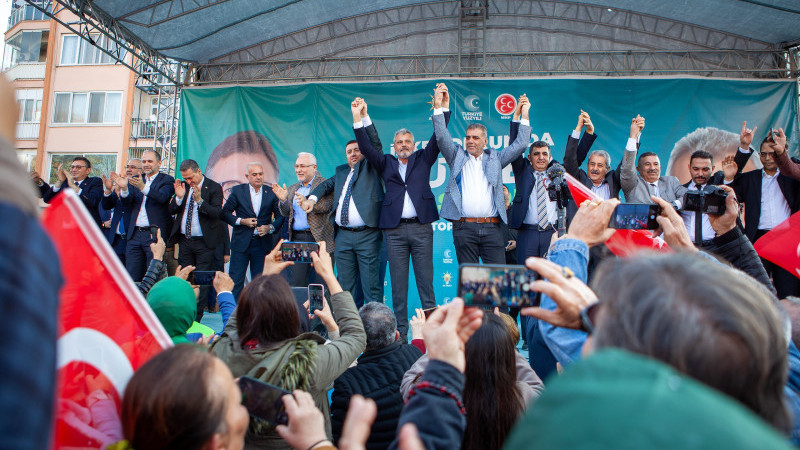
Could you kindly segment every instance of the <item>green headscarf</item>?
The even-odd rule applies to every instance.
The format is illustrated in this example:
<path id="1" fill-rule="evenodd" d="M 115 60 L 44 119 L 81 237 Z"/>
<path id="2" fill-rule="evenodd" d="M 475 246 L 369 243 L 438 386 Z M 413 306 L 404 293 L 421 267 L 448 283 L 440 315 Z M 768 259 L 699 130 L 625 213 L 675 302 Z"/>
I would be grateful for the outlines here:
<path id="1" fill-rule="evenodd" d="M 191 285 L 185 280 L 172 276 L 157 282 L 148 293 L 147 300 L 156 315 L 175 344 L 189 343 L 186 337 L 186 332 L 192 325 L 196 312 L 197 304 L 195 294 Z"/>

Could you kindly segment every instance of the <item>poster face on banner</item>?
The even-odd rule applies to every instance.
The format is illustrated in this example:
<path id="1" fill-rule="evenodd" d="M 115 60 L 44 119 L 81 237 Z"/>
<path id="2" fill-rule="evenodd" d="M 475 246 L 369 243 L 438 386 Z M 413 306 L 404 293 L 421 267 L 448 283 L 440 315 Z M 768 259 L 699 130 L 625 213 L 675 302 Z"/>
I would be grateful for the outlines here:
<path id="1" fill-rule="evenodd" d="M 668 169 L 684 182 L 688 181 L 688 154 L 682 154 L 680 148 L 723 147 L 735 152 L 742 123 L 746 121 L 749 128 L 757 126 L 756 147 L 770 127 L 784 127 L 792 149 L 798 143 L 797 86 L 794 80 L 762 81 L 692 78 L 585 78 L 577 79 L 471 79 L 354 83 L 319 83 L 273 86 L 244 86 L 182 89 L 177 161 L 189 158 L 196 159 L 205 173 L 228 189 L 245 181 L 245 164 L 253 160 L 253 155 L 232 155 L 228 152 L 242 134 L 250 133 L 249 142 L 264 150 L 265 172 L 265 182 L 295 183 L 294 163 L 298 152 L 309 152 L 316 155 L 319 171 L 325 178 L 333 175 L 336 166 L 345 164 L 345 143 L 354 138 L 349 103 L 357 96 L 365 99 L 371 119 L 376 126 L 386 152 L 392 151 L 393 132 L 403 127 L 413 131 L 417 149 L 424 147 L 432 133 L 430 98 L 437 81 L 448 84 L 452 117 L 448 128 L 453 138 L 461 144 L 467 125 L 479 121 L 488 127 L 489 147 L 500 149 L 509 144 L 509 123 L 518 97 L 524 93 L 531 101 L 530 119 L 534 140 L 543 140 L 551 144 L 553 157 L 562 162 L 565 145 L 582 109 L 590 114 L 598 136 L 592 150 L 608 150 L 614 168 L 621 159 L 629 133 L 631 119 L 640 113 L 646 120 L 639 152 L 652 151 L 660 156 L 663 175 Z M 456 293 L 458 267 L 453 244 L 451 223 L 443 220 L 434 223 L 434 286 L 437 303 L 449 301 Z M 450 172 L 442 156 L 430 173 L 430 184 L 440 206 Z M 412 273 L 409 285 L 409 309 L 420 305 Z M 513 198 L 514 180 L 510 165 L 502 174 Z M 391 305 L 390 277 L 386 272 L 384 297 Z M 691 144 L 676 146 L 679 141 Z"/>

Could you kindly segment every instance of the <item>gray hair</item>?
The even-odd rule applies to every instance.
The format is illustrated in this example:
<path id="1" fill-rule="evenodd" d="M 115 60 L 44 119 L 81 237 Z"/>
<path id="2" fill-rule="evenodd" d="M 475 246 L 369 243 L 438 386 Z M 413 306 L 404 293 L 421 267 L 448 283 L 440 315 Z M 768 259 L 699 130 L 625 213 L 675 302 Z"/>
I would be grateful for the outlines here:
<path id="1" fill-rule="evenodd" d="M 488 135 L 486 126 L 480 123 L 472 123 L 467 127 L 467 131 L 477 129 L 481 131 L 483 136 L 483 138 L 487 138 Z"/>
<path id="2" fill-rule="evenodd" d="M 313 165 L 317 165 L 317 161 L 316 156 L 312 154 L 307 152 L 299 152 L 297 156 L 298 159 L 303 156 L 308 157 Z"/>
<path id="3" fill-rule="evenodd" d="M 595 150 L 591 152 L 590 152 L 588 156 L 589 161 L 595 155 L 603 157 L 605 159 L 607 168 L 608 167 L 609 169 L 611 165 L 611 158 L 608 152 L 604 150 Z"/>
<path id="4" fill-rule="evenodd" d="M 259 162 L 253 161 L 255 162 L 251 162 L 247 163 L 246 167 L 246 171 L 248 172 L 248 175 L 250 171 L 250 167 L 257 166 L 264 170 L 263 164 L 260 162 Z"/>
<path id="5" fill-rule="evenodd" d="M 395 341 L 395 334 L 397 327 L 396 317 L 392 310 L 384 304 L 379 302 L 369 302 L 360 308 L 359 312 L 366 334 L 366 350 L 375 350 L 386 347 Z"/>
<path id="6" fill-rule="evenodd" d="M 414 134 L 409 130 L 405 128 L 401 128 L 395 132 L 394 137 L 396 139 L 398 135 L 402 135 L 407 134 L 411 135 L 411 139 L 413 143 L 414 139 Z"/>
<path id="7" fill-rule="evenodd" d="M 140 158 L 132 158 L 128 160 L 128 163 L 135 162 L 139 163 L 141 166 L 142 162 Z"/>
<path id="8" fill-rule="evenodd" d="M 706 151 L 712 155 L 714 160 L 721 161 L 727 156 L 736 154 L 739 144 L 739 135 L 735 133 L 713 127 L 703 127 L 697 129 L 686 135 L 676 142 L 671 152 L 668 164 L 666 170 L 666 175 L 672 175 L 676 161 L 683 156 L 689 157 L 694 152 L 700 150 Z M 761 168 L 759 158 L 750 158 L 757 168 Z"/>

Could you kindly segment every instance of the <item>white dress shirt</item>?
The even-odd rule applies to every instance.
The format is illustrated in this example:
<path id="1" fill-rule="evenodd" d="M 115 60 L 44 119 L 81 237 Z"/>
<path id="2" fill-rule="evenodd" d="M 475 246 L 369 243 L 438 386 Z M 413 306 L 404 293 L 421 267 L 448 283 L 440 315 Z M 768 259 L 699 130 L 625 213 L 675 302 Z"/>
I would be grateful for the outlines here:
<path id="1" fill-rule="evenodd" d="M 199 208 L 198 203 L 195 202 L 191 219 L 191 233 L 192 237 L 201 237 L 203 235 L 199 220 Z M 176 204 L 182 205 L 184 199 L 191 198 L 195 188 L 190 187 L 183 199 L 176 198 Z M 185 234 L 186 228 L 187 215 L 183 214 L 181 224 L 180 233 Z M 205 179 L 204 175 L 201 181 L 196 188 L 200 191 Z"/>
<path id="2" fill-rule="evenodd" d="M 690 238 L 693 243 L 695 240 L 695 211 L 680 211 L 681 215 Z M 702 214 L 702 232 L 701 241 L 705 240 L 709 240 L 715 237 L 716 234 L 711 225 L 707 214 Z M 698 190 L 695 183 L 690 183 L 688 187 L 688 191 L 696 191 Z M 704 188 L 707 184 L 703 184 L 700 188 Z"/>
<path id="3" fill-rule="evenodd" d="M 262 197 L 263 187 L 256 190 L 253 186 L 248 183 L 249 192 L 252 206 L 255 213 L 255 217 L 257 218 L 259 214 L 262 201 Z M 241 225 L 241 218 L 237 218 L 236 225 Z M 259 235 L 255 227 L 254 229 L 253 235 Z"/>
<path id="4" fill-rule="evenodd" d="M 544 182 L 545 188 L 551 183 L 545 172 L 535 171 L 536 186 L 534 186 L 529 199 L 528 209 L 525 217 L 523 223 L 534 226 L 538 225 L 538 207 L 537 188 L 539 183 Z M 549 200 L 549 195 L 548 193 L 546 203 L 547 219 L 550 224 L 555 224 L 557 221 L 557 203 Z"/>
<path id="5" fill-rule="evenodd" d="M 345 226 L 349 228 L 361 227 L 366 225 L 359 213 L 354 202 L 352 189 L 351 191 L 351 195 L 348 206 L 348 225 Z M 344 199 L 346 195 L 347 189 L 354 174 L 354 168 L 351 168 L 347 178 L 346 179 L 337 203 L 337 207 L 335 219 L 337 225 L 342 226 L 341 219 L 341 215 Z"/>
<path id="6" fill-rule="evenodd" d="M 768 175 L 762 168 L 762 173 L 761 212 L 758 227 L 759 230 L 770 230 L 789 218 L 791 211 L 787 202 L 779 186 L 777 178 L 780 173 L 778 170 L 773 176 Z"/>
<path id="7" fill-rule="evenodd" d="M 148 177 L 142 173 L 141 177 L 145 181 L 145 185 L 141 191 L 143 195 L 143 199 L 136 221 L 135 226 L 140 227 L 150 227 L 149 219 L 147 215 L 145 205 L 147 200 L 147 196 L 152 182 L 156 175 L 151 177 Z M 120 191 L 120 198 L 127 198 L 129 194 L 129 190 L 127 188 Z"/>
<path id="8" fill-rule="evenodd" d="M 407 188 L 404 194 L 404 200 L 401 218 L 406 219 L 413 218 L 417 217 L 417 213 L 408 193 Z M 398 170 L 401 177 L 404 183 L 406 179 L 407 163 L 405 164 L 398 160 Z"/>
<path id="9" fill-rule="evenodd" d="M 472 218 L 495 217 L 498 213 L 493 200 L 494 196 L 494 188 L 489 182 L 485 175 L 483 168 L 483 159 L 486 153 L 481 153 L 477 158 L 468 154 L 468 161 L 464 164 L 461 174 L 461 187 L 463 216 Z"/>

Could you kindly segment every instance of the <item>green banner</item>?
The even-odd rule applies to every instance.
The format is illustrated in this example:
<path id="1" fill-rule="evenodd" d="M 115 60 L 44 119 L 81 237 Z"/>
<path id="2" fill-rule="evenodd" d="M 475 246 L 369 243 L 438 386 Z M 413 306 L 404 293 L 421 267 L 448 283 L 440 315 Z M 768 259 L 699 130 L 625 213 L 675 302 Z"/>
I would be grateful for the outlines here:
<path id="1" fill-rule="evenodd" d="M 771 127 L 785 128 L 792 149 L 798 148 L 797 83 L 793 80 L 768 81 L 668 78 L 607 78 L 597 79 L 432 80 L 364 83 L 319 83 L 262 87 L 244 86 L 182 89 L 177 161 L 194 158 L 209 176 L 227 188 L 244 181 L 245 166 L 253 157 L 228 153 L 237 133 L 251 131 L 261 135 L 259 142 L 273 151 L 278 165 L 271 171 L 265 167 L 266 181 L 291 184 L 297 181 L 293 168 L 297 152 L 315 153 L 322 176 L 331 176 L 336 166 L 345 163 L 344 144 L 354 138 L 349 105 L 355 96 L 365 99 L 386 151 L 390 151 L 394 130 L 408 127 L 413 133 L 420 149 L 432 134 L 430 97 L 437 82 L 446 81 L 450 91 L 452 116 L 449 131 L 459 141 L 469 123 L 480 121 L 489 128 L 489 146 L 502 149 L 508 142 L 509 121 L 516 97 L 524 93 L 531 99 L 532 140 L 542 139 L 552 145 L 554 158 L 562 160 L 567 137 L 575 126 L 581 108 L 590 114 L 598 137 L 592 149 L 608 150 L 616 167 L 624 150 L 631 119 L 639 113 L 647 119 L 641 140 L 641 151 L 655 151 L 661 158 L 663 172 L 668 170 L 685 182 L 689 179 L 685 152 L 696 148 L 735 151 L 743 120 L 751 128 L 757 125 L 756 141 L 760 141 Z M 434 286 L 439 304 L 455 296 L 458 273 L 449 221 L 434 222 Z M 431 172 L 431 185 L 440 205 L 449 170 L 442 156 Z M 413 280 L 410 284 L 409 308 L 420 305 Z M 503 175 L 513 196 L 514 181 L 509 165 Z M 384 298 L 391 303 L 390 281 L 387 270 Z"/>

